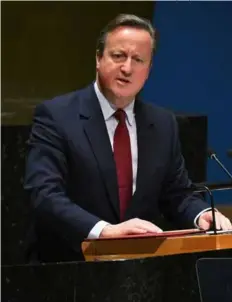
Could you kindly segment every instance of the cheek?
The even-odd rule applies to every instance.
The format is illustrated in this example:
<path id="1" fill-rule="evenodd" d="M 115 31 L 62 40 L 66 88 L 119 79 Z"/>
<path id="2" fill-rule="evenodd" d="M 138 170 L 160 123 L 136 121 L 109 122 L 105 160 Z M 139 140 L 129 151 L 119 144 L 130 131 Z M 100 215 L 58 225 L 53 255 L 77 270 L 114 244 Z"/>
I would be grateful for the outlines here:
<path id="1" fill-rule="evenodd" d="M 108 70 L 107 71 L 103 71 L 101 74 L 101 78 L 104 82 L 106 86 L 110 86 L 109 85 L 112 81 L 113 77 L 112 73 Z"/>
<path id="2" fill-rule="evenodd" d="M 102 79 L 107 83 L 111 83 L 116 77 L 118 73 L 117 69 L 113 66 L 109 64 L 104 64 L 99 67 L 98 71 Z"/>
<path id="3" fill-rule="evenodd" d="M 140 85 L 144 85 L 143 84 L 146 80 L 148 78 L 149 72 L 147 69 L 146 70 L 142 70 L 136 73 L 135 81 L 139 87 L 139 85 Z"/>

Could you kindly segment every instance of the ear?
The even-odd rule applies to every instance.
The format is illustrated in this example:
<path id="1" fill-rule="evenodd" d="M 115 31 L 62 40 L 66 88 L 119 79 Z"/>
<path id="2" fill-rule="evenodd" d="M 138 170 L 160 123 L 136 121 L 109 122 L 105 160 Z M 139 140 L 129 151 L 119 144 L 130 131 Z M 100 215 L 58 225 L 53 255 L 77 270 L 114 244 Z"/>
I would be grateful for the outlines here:
<path id="1" fill-rule="evenodd" d="M 152 67 L 153 63 L 153 60 L 151 60 L 150 67 L 149 68 L 149 72 L 148 72 L 146 80 L 148 79 L 151 72 Z"/>
<path id="2" fill-rule="evenodd" d="M 99 68 L 100 60 L 99 54 L 97 50 L 96 55 L 96 69 L 98 69 Z"/>

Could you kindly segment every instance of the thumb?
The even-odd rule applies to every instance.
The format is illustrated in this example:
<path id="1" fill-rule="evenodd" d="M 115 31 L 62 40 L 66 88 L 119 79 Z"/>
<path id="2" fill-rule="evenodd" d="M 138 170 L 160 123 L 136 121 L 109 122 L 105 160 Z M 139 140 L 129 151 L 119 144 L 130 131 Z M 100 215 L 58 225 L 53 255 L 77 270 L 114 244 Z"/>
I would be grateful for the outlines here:
<path id="1" fill-rule="evenodd" d="M 200 217 L 198 224 L 200 228 L 200 229 L 204 230 L 208 230 L 210 228 L 211 224 L 211 222 L 206 220 L 207 219 L 201 218 Z"/>

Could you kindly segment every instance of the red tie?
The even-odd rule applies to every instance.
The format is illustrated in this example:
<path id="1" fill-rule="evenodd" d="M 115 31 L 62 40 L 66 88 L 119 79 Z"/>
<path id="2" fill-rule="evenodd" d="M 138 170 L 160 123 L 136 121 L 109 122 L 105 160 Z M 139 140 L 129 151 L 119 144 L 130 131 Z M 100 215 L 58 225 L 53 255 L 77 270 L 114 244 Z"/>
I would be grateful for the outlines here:
<path id="1" fill-rule="evenodd" d="M 130 139 L 128 129 L 126 125 L 126 112 L 120 109 L 115 112 L 114 116 L 119 122 L 116 128 L 114 136 L 114 157 L 116 165 L 118 183 L 120 204 L 120 214 L 121 222 L 124 218 L 125 212 L 127 208 L 128 204 L 132 197 L 132 163 L 131 152 Z"/>

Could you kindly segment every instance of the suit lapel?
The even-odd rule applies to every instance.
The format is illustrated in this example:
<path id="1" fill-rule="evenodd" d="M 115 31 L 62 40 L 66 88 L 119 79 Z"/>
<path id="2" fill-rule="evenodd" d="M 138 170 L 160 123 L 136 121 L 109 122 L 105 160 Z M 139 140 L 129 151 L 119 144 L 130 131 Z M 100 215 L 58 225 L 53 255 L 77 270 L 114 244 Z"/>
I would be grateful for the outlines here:
<path id="1" fill-rule="evenodd" d="M 136 190 L 134 194 L 130 205 L 126 213 L 126 219 L 132 216 L 133 211 L 141 206 L 142 199 L 144 194 L 146 193 L 146 189 L 148 182 L 155 170 L 155 167 L 157 155 L 157 147 L 156 143 L 157 139 L 157 130 L 155 126 L 154 115 L 152 110 L 145 104 L 138 100 L 136 100 L 135 105 L 135 115 L 137 131 L 138 162 L 137 165 L 137 173 Z"/>
<path id="2" fill-rule="evenodd" d="M 80 110 L 80 117 L 83 121 L 84 131 L 88 140 L 94 155 L 98 164 L 99 169 L 109 197 L 109 201 L 111 202 L 113 210 L 118 220 L 120 216 L 119 201 L 117 185 L 116 169 L 114 160 L 113 153 L 104 119 L 100 106 L 99 102 L 95 93 L 93 86 L 89 86 L 86 96 L 82 100 Z"/>
<path id="3" fill-rule="evenodd" d="M 135 114 L 136 119 L 137 131 L 138 153 L 137 181 L 136 184 L 137 191 L 141 190 L 144 186 L 147 181 L 147 176 L 148 178 L 153 170 L 153 166 L 156 150 L 157 152 L 157 146 L 155 145 L 156 135 L 156 131 L 154 123 L 154 118 L 148 108 L 142 102 L 138 101 L 136 105 L 135 111 L 136 115 Z"/>

